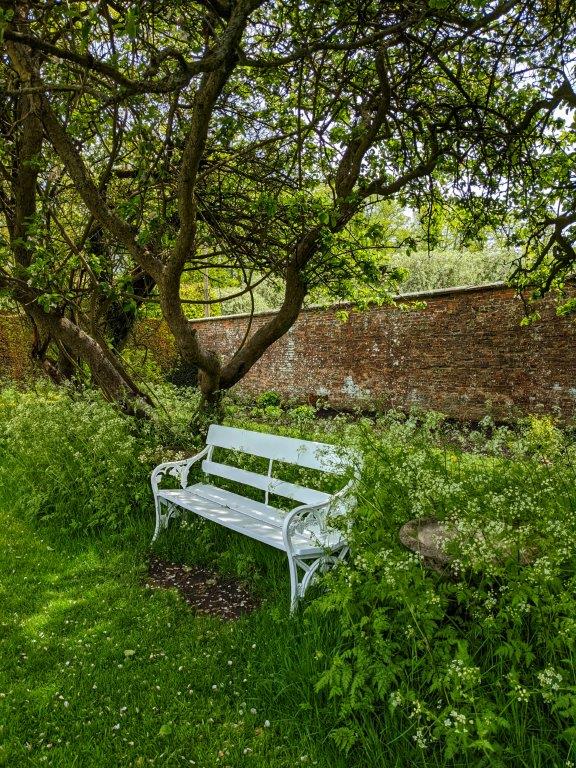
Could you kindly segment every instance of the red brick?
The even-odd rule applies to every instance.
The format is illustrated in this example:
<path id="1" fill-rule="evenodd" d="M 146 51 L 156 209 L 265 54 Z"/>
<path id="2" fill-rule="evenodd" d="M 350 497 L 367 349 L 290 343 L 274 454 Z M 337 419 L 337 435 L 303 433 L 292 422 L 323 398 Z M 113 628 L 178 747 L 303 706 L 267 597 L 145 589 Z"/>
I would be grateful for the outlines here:
<path id="1" fill-rule="evenodd" d="M 421 295 L 426 304 L 425 309 L 405 311 L 392 307 L 375 308 L 359 313 L 351 311 L 345 323 L 336 316 L 341 307 L 304 310 L 294 327 L 269 349 L 235 390 L 252 396 L 267 390 L 277 391 L 283 398 L 299 402 L 314 402 L 319 398 L 335 408 L 412 407 L 440 411 L 460 420 L 477 420 L 489 413 L 498 420 L 508 420 L 525 413 L 550 413 L 571 421 L 576 412 L 576 325 L 571 318 L 557 316 L 552 298 L 540 303 L 541 321 L 527 327 L 520 326 L 524 308 L 512 290 L 501 286 L 449 290 Z M 225 358 L 232 354 L 244 336 L 248 321 L 247 316 L 221 317 L 196 322 L 202 343 L 218 351 Z M 266 321 L 267 314 L 255 316 L 252 331 Z"/>

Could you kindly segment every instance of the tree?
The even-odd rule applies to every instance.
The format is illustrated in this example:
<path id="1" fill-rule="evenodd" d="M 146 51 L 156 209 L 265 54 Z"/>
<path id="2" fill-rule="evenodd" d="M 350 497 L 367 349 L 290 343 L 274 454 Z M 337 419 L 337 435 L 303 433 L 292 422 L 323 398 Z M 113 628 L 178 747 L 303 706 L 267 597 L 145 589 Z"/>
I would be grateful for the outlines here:
<path id="1" fill-rule="evenodd" d="M 574 62 L 558 61 L 555 68 L 563 79 L 551 93 L 545 82 L 539 84 L 543 94 L 526 113 L 519 130 L 514 132 L 505 154 L 516 171 L 516 184 L 511 198 L 510 211 L 514 221 L 511 240 L 519 252 L 511 278 L 519 289 L 532 288 L 532 298 L 537 300 L 554 288 L 562 295 L 567 280 L 573 277 L 576 264 L 576 166 L 574 160 L 574 129 L 576 117 L 576 92 L 571 83 L 574 73 Z M 576 311 L 576 301 L 574 297 L 558 308 L 561 313 Z M 572 28 L 572 50 L 576 42 L 576 31 Z"/>
<path id="2" fill-rule="evenodd" d="M 374 263 L 373 248 L 381 244 L 383 233 L 363 213 L 377 201 L 397 200 L 400 205 L 433 206 L 445 196 L 491 186 L 496 148 L 521 142 L 543 97 L 519 65 L 536 51 L 547 72 L 546 89 L 553 101 L 563 79 L 550 66 L 569 44 L 573 5 L 560 9 L 551 2 L 413 0 L 405 4 L 363 0 L 266 3 L 261 0 L 152 0 L 138 4 L 0 2 L 5 54 L 1 64 L 5 100 L 2 107 L 3 152 L 0 203 L 8 235 L 0 284 L 23 306 L 39 330 L 41 351 L 55 341 L 62 360 L 87 362 L 96 381 L 111 397 L 132 401 L 141 395 L 116 355 L 139 303 L 157 298 L 183 361 L 200 367 L 199 385 L 208 403 L 233 386 L 295 321 L 307 294 L 319 286 L 340 296 L 359 280 L 377 283 L 397 275 Z M 271 279 L 283 285 L 282 305 L 226 360 L 207 346 L 187 316 L 181 294 L 182 276 L 217 269 L 243 281 L 237 293 L 250 294 L 258 283 Z M 533 30 L 545 27 L 544 41 Z"/>
<path id="3" fill-rule="evenodd" d="M 516 259 L 508 279 L 521 292 L 532 288 L 532 298 L 538 299 L 552 289 L 562 289 L 567 279 L 573 276 L 576 259 L 576 239 L 574 140 L 576 93 L 574 88 L 576 33 L 576 4 L 571 0 L 558 0 L 531 8 L 533 23 L 524 30 L 514 29 L 507 44 L 512 51 L 508 65 L 513 71 L 505 78 L 495 78 L 495 87 L 503 88 L 501 100 L 486 115 L 493 138 L 481 154 L 468 157 L 462 164 L 460 179 L 451 192 L 460 213 L 466 215 L 475 230 L 482 221 L 492 231 L 498 230 L 516 252 Z M 576 302 L 570 299 L 560 311 L 574 311 Z M 494 73 L 501 66 L 499 62 L 492 63 Z"/>

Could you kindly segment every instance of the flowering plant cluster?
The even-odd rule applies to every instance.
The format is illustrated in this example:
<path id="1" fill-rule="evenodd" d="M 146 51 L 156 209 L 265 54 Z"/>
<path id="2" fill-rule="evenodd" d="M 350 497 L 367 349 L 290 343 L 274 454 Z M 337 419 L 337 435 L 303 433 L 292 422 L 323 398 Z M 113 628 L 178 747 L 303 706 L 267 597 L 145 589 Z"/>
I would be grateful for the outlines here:
<path id="1" fill-rule="evenodd" d="M 576 561 L 573 543 L 576 539 L 574 445 L 547 419 L 531 419 L 519 429 L 483 425 L 485 430 L 466 434 L 441 426 L 441 418 L 420 421 L 388 416 L 376 439 L 362 440 L 367 463 L 360 502 L 351 528 L 351 558 L 327 577 L 329 587 L 308 610 L 340 623 L 341 644 L 319 677 L 316 688 L 339 702 L 342 722 L 335 728 L 334 739 L 350 753 L 362 744 L 361 720 L 369 713 L 387 712 L 397 723 L 397 730 L 422 753 L 423 764 L 450 764 L 464 753 L 472 765 L 503 765 L 518 755 L 518 742 L 538 744 L 535 723 L 542 723 L 540 747 L 551 764 L 563 765 L 573 757 L 576 680 L 572 659 L 576 610 Z M 435 517 L 452 533 L 444 549 L 451 562 L 440 571 L 398 543 L 398 530 L 408 519 Z M 553 746 L 545 740 L 552 733 Z"/>
<path id="2" fill-rule="evenodd" d="M 144 442 L 133 425 L 115 406 L 104 401 L 99 394 L 88 391 L 80 395 L 71 390 L 38 384 L 33 390 L 21 391 L 9 388 L 0 389 L 0 492 L 10 498 L 14 512 L 27 518 L 48 520 L 62 531 L 81 531 L 93 529 L 121 530 L 126 524 L 126 519 L 137 512 L 143 503 L 149 503 L 149 468 L 138 460 Z"/>

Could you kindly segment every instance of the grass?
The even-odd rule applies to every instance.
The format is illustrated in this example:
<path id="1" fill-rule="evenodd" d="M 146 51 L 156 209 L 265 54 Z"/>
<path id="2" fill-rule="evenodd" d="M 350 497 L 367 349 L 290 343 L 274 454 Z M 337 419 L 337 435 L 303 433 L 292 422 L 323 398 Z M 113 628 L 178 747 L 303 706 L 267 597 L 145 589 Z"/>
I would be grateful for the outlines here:
<path id="1" fill-rule="evenodd" d="M 288 589 L 287 569 L 278 560 L 271 565 L 272 597 L 262 611 L 235 622 L 194 616 L 174 592 L 143 587 L 149 524 L 120 537 L 73 539 L 34 529 L 11 514 L 7 502 L 0 506 L 1 542 L 0 580 L 2 599 L 0 661 L 0 766 L 184 766 L 266 765 L 279 767 L 300 764 L 343 766 L 346 762 L 326 740 L 325 720 L 331 708 L 321 710 L 312 682 L 318 670 L 309 668 L 315 654 L 305 619 L 287 619 Z"/>

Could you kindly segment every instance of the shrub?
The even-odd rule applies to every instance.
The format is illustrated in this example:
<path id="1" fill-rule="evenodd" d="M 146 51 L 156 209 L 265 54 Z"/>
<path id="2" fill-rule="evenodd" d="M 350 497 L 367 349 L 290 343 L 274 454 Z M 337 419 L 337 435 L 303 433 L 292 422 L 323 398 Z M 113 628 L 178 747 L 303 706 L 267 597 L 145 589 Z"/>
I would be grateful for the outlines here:
<path id="1" fill-rule="evenodd" d="M 264 408 L 268 406 L 281 406 L 281 398 L 279 394 L 273 391 L 266 391 L 257 396 L 256 401 L 257 406 Z"/>
<path id="2" fill-rule="evenodd" d="M 331 736 L 345 752 L 364 746 L 375 723 L 381 724 L 408 761 L 424 765 L 565 765 L 574 759 L 576 686 L 573 651 L 576 634 L 575 564 L 572 546 L 576 535 L 573 448 L 563 443 L 561 435 L 547 420 L 529 420 L 524 431 L 500 430 L 496 445 L 485 439 L 484 456 L 436 447 L 428 425 L 388 417 L 385 432 L 360 434 L 356 439 L 363 444 L 366 461 L 363 487 L 350 534 L 352 558 L 327 577 L 330 589 L 307 608 L 309 614 L 339 625 L 341 639 L 317 682 L 317 689 L 339 703 L 340 718 Z M 398 527 L 410 518 L 431 516 L 451 520 L 459 534 L 453 547 L 454 570 L 441 574 L 427 568 L 418 555 L 403 550 L 398 541 Z M 520 552 L 532 547 L 532 563 L 522 565 Z M 529 749 L 527 761 L 516 762 Z"/>
<path id="3" fill-rule="evenodd" d="M 95 393 L 87 392 L 80 396 L 47 385 L 23 392 L 10 388 L 0 391 L 0 492 L 18 513 L 28 517 L 51 521 L 63 530 L 77 531 L 102 527 L 117 529 L 124 525 L 127 516 L 138 513 L 143 504 L 150 508 L 151 500 L 148 483 L 149 469 L 139 459 L 143 443 L 134 433 L 133 422 Z"/>

